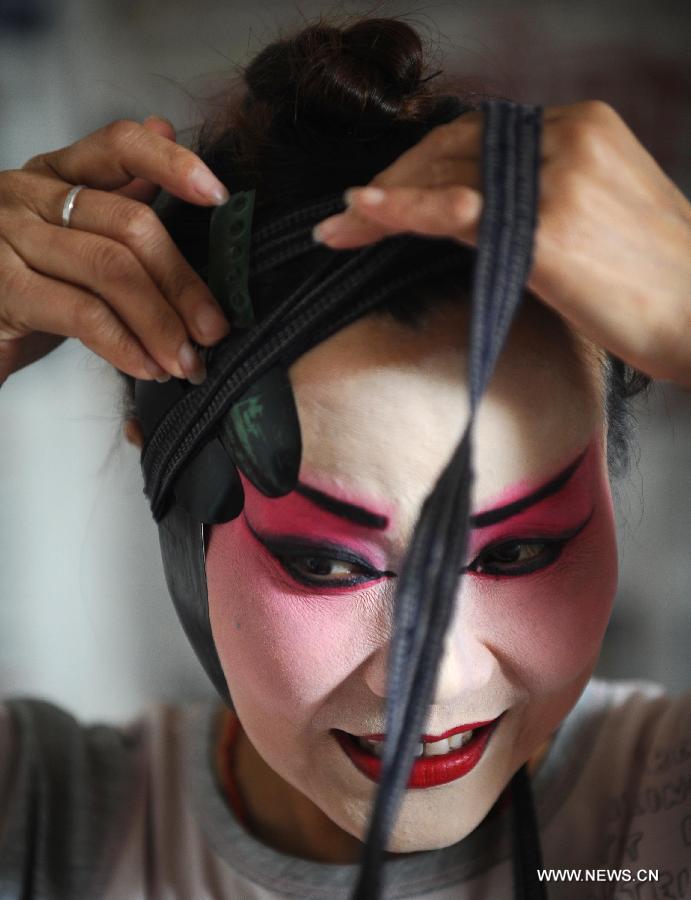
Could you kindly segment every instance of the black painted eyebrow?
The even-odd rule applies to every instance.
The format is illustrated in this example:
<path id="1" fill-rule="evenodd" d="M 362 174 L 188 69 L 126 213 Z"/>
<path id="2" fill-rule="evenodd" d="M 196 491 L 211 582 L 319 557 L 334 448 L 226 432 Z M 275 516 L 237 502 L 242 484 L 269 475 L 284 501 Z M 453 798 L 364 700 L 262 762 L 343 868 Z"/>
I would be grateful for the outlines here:
<path id="1" fill-rule="evenodd" d="M 567 483 L 582 463 L 587 452 L 586 447 L 573 462 L 534 492 L 509 504 L 470 517 L 470 528 L 479 529 L 502 522 L 533 506 L 547 497 L 558 493 Z M 389 523 L 387 517 L 376 514 L 361 506 L 343 501 L 306 484 L 299 482 L 295 488 L 296 492 L 320 508 L 357 525 L 380 530 L 385 530 Z"/>
<path id="2" fill-rule="evenodd" d="M 298 482 L 295 491 L 320 508 L 341 518 L 358 525 L 379 530 L 385 530 L 389 523 L 388 517 L 375 514 L 363 507 L 340 500 L 313 487 Z"/>
<path id="3" fill-rule="evenodd" d="M 547 497 L 558 493 L 567 483 L 582 463 L 587 452 L 587 447 L 574 461 L 554 477 L 532 493 L 511 503 L 470 517 L 470 524 L 472 528 L 478 529 L 499 523 L 531 507 Z"/>

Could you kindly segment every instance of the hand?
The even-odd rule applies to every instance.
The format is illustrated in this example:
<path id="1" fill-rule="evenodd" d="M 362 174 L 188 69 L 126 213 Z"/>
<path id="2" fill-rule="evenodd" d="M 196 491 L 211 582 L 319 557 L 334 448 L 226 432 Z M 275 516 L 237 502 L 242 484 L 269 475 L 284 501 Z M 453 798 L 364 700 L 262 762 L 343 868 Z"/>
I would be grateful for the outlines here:
<path id="1" fill-rule="evenodd" d="M 0 172 L 0 385 L 14 371 L 44 355 L 68 337 L 74 337 L 122 371 L 141 379 L 164 378 L 168 375 L 199 381 L 203 376 L 203 364 L 189 342 L 188 337 L 207 347 L 226 335 L 230 328 L 207 286 L 189 266 L 148 204 L 162 188 L 186 201 L 207 206 L 226 202 L 228 192 L 195 154 L 175 143 L 175 132 L 167 121 L 151 117 L 143 125 L 129 121 L 115 121 L 65 148 L 32 158 L 21 170 Z M 68 229 L 61 225 L 63 203 L 70 188 L 77 183 L 87 186 L 77 194 Z"/>
<path id="2" fill-rule="evenodd" d="M 526 287 L 553 308 L 586 337 L 647 374 L 691 388 L 691 205 L 664 173 L 612 108 L 597 100 L 544 109 L 538 219 L 532 265 Z M 376 190 L 369 203 L 366 188 L 347 191 L 348 210 L 319 224 L 314 235 L 333 249 L 354 248 L 402 232 L 450 238 L 475 247 L 482 205 L 480 162 L 483 112 L 472 112 L 435 129 L 369 182 Z"/>

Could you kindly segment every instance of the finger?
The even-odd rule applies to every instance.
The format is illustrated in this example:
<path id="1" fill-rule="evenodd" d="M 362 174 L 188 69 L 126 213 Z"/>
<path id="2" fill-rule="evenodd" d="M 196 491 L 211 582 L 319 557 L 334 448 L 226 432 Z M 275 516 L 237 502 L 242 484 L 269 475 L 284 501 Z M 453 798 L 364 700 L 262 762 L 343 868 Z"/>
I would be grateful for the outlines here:
<path id="1" fill-rule="evenodd" d="M 325 220 L 317 227 L 315 238 L 335 249 L 353 248 L 371 242 L 372 235 L 376 234 L 376 239 L 402 233 L 414 233 L 422 236 L 451 238 L 476 247 L 478 229 L 483 203 L 482 193 L 464 185 L 439 188 L 399 188 L 350 190 L 349 198 L 354 216 L 349 218 L 344 214 Z"/>
<path id="2" fill-rule="evenodd" d="M 359 214 L 352 209 L 345 212 L 323 220 L 312 229 L 312 236 L 314 241 L 328 246 L 332 249 L 351 249 L 376 243 L 394 232 L 372 218 L 368 218 Z"/>
<path id="3" fill-rule="evenodd" d="M 362 193 L 362 189 L 352 188 L 344 194 L 349 208 L 342 213 L 325 220 L 316 227 L 315 240 L 322 240 L 334 249 L 358 246 L 375 242 L 388 234 L 411 229 L 403 228 L 392 231 L 385 226 L 388 222 L 380 222 L 373 213 L 376 202 L 368 205 L 367 197 L 382 197 L 376 190 L 386 190 L 389 198 L 393 196 L 390 192 L 394 188 L 438 188 L 448 186 L 466 186 L 480 191 L 481 173 L 477 160 L 441 157 L 429 162 L 419 169 L 410 168 L 406 175 L 407 180 L 399 185 L 384 185 L 382 176 L 377 176 L 368 186 L 370 190 Z M 341 235 L 346 242 L 341 244 Z"/>
<path id="4" fill-rule="evenodd" d="M 368 186 L 386 189 L 410 187 L 441 187 L 445 185 L 459 185 L 481 191 L 482 178 L 480 164 L 484 127 L 484 112 L 473 111 L 458 117 L 451 122 L 436 127 L 372 179 Z M 373 243 L 392 233 L 410 228 L 391 230 L 370 211 L 363 206 L 353 204 L 345 212 L 320 223 L 315 230 L 314 237 L 335 249 L 346 249 Z M 543 109 L 543 122 L 552 123 L 564 115 L 565 106 Z M 541 148 L 542 160 L 551 152 L 545 141 L 551 133 L 545 128 Z M 462 206 L 471 202 L 461 200 Z"/>
<path id="5" fill-rule="evenodd" d="M 384 188 L 393 187 L 418 186 L 436 187 L 453 183 L 464 184 L 477 190 L 481 190 L 481 176 L 480 161 L 483 153 L 484 113 L 479 110 L 468 112 L 447 123 L 435 127 L 413 146 L 403 153 L 390 165 L 381 171 L 368 184 Z M 552 124 L 570 113 L 572 106 L 544 107 L 542 114 L 543 124 Z M 545 128 L 542 133 L 541 148 L 541 162 L 554 153 L 553 129 Z"/>
<path id="6" fill-rule="evenodd" d="M 447 161 L 465 161 L 473 163 L 473 171 L 478 174 L 470 180 L 462 182 L 479 189 L 479 162 L 483 156 L 484 122 L 484 113 L 479 110 L 465 113 L 451 121 L 435 127 L 413 146 L 400 155 L 391 165 L 384 169 L 371 180 L 370 184 L 383 187 L 400 186 L 426 183 L 432 172 L 431 185 L 434 181 L 433 172 L 438 165 L 445 165 Z M 542 112 L 543 125 L 550 125 L 569 114 L 573 107 L 545 107 Z M 555 149 L 553 137 L 554 129 L 543 128 L 541 143 L 541 161 L 552 155 Z"/>
<path id="7" fill-rule="evenodd" d="M 375 176 L 369 184 L 383 187 L 402 186 L 425 182 L 428 177 L 434 178 L 434 168 L 439 165 L 440 161 L 451 160 L 459 161 L 464 160 L 477 162 L 481 158 L 482 138 L 484 126 L 484 114 L 478 111 L 465 114 L 448 123 L 438 126 L 427 133 L 419 142 L 399 156 L 394 162 Z"/>
<path id="8" fill-rule="evenodd" d="M 30 268 L 46 276 L 76 285 L 103 299 L 99 304 L 108 306 L 132 333 L 153 359 L 164 369 L 179 378 L 201 378 L 203 364 L 189 343 L 184 323 L 165 298 L 129 248 L 102 236 L 32 221 L 15 231 L 10 239 L 11 245 Z M 92 301 L 88 309 L 95 309 Z"/>
<path id="9" fill-rule="evenodd" d="M 151 204 L 161 189 L 155 184 L 142 178 L 134 178 L 129 184 L 121 188 L 117 189 L 116 193 L 142 203 Z M 176 140 L 175 128 L 170 121 L 162 117 L 150 116 L 142 122 L 143 127 L 172 141 Z"/>
<path id="10" fill-rule="evenodd" d="M 169 376 L 146 352 L 140 343 L 104 302 L 76 286 L 64 283 L 25 269 L 22 275 L 13 279 L 11 295 L 4 294 L 0 303 L 0 350 L 3 343 L 11 344 L 12 340 L 37 331 L 79 339 L 83 344 L 120 370 L 140 379 L 165 378 Z M 11 312 L 7 305 L 10 299 L 14 301 Z"/>
<path id="11" fill-rule="evenodd" d="M 70 221 L 70 232 L 98 235 L 113 240 L 129 249 L 151 278 L 164 298 L 178 314 L 191 337 L 203 346 L 210 346 L 228 334 L 230 327 L 217 302 L 206 284 L 192 269 L 153 210 L 143 204 L 113 194 L 84 188 L 77 196 Z M 47 189 L 44 184 L 41 191 L 33 191 L 34 209 L 42 219 L 55 225 L 61 224 L 58 218 L 62 197 L 57 188 Z M 132 295 L 130 302 L 137 303 L 142 299 Z"/>
<path id="12" fill-rule="evenodd" d="M 68 147 L 38 156 L 29 161 L 24 168 L 53 173 L 68 183 L 81 184 L 110 191 L 125 187 L 136 177 L 161 186 L 170 193 L 189 202 L 205 205 L 222 204 L 228 199 L 228 191 L 201 160 L 191 151 L 133 121 L 119 120 L 96 131 Z"/>

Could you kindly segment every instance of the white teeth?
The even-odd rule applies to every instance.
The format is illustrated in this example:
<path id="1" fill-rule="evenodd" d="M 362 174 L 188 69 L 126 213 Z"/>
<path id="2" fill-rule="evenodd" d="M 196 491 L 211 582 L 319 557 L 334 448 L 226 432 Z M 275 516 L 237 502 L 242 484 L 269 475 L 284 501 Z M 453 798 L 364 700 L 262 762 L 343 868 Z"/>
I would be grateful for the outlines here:
<path id="1" fill-rule="evenodd" d="M 365 751 L 372 753 L 378 757 L 382 757 L 384 742 L 382 741 L 370 741 L 364 738 L 358 738 L 358 742 Z"/>
<path id="2" fill-rule="evenodd" d="M 450 749 L 448 738 L 432 742 L 426 742 L 424 745 L 424 755 L 427 757 L 448 754 Z"/>
<path id="3" fill-rule="evenodd" d="M 449 744 L 452 750 L 458 749 L 470 741 L 473 735 L 473 730 L 461 732 L 451 736 L 449 739 Z"/>
<path id="4" fill-rule="evenodd" d="M 416 745 L 415 757 L 419 758 L 423 756 L 427 757 L 444 755 L 460 748 L 470 741 L 473 735 L 473 730 L 455 734 L 447 739 L 424 743 L 420 742 Z M 381 758 L 383 754 L 384 741 L 371 741 L 359 736 L 357 740 L 362 749 Z"/>

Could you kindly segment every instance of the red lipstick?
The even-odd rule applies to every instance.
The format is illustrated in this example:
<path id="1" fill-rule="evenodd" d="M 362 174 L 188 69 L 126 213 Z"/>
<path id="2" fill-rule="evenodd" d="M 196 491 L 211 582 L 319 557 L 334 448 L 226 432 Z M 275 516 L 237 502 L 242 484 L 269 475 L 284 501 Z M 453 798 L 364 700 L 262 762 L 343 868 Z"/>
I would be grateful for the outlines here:
<path id="1" fill-rule="evenodd" d="M 460 726 L 449 730 L 439 737 L 423 736 L 423 742 L 428 742 L 472 729 L 474 733 L 471 739 L 460 748 L 440 756 L 422 757 L 415 758 L 406 788 L 426 788 L 449 783 L 465 775 L 475 767 L 483 755 L 489 740 L 501 716 L 488 722 Z M 358 742 L 358 738 L 343 731 L 335 730 L 335 736 L 340 746 L 357 769 L 373 781 L 378 782 L 381 774 L 382 759 L 362 748 Z M 365 736 L 367 740 L 383 739 L 383 736 Z"/>

